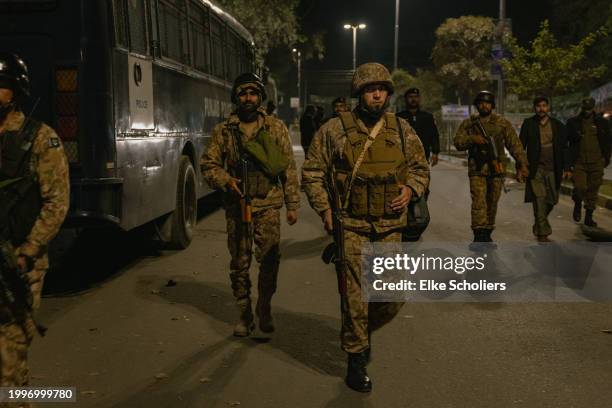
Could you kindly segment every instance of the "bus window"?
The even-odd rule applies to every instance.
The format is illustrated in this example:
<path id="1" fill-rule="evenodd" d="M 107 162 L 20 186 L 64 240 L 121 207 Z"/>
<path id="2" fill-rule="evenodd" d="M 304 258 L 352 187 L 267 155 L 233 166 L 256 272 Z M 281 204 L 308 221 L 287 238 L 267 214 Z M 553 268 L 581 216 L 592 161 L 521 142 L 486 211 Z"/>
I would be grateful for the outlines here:
<path id="1" fill-rule="evenodd" d="M 240 61 L 239 57 L 240 53 L 240 41 L 238 37 L 232 31 L 228 29 L 227 34 L 227 44 L 226 48 L 227 64 L 227 72 L 228 76 L 227 79 L 231 81 L 238 76 L 240 67 Z"/>
<path id="2" fill-rule="evenodd" d="M 209 9 L 197 1 L 191 0 L 189 13 L 190 17 L 190 32 L 193 50 L 192 51 L 194 68 L 206 73 L 210 73 L 210 48 L 209 17 Z"/>
<path id="3" fill-rule="evenodd" d="M 126 15 L 124 5 L 124 0 L 112 0 L 114 19 L 114 24 L 115 46 L 124 48 L 128 49 L 128 40 L 126 19 Z"/>
<path id="4" fill-rule="evenodd" d="M 212 51 L 212 60 L 213 74 L 218 77 L 223 79 L 225 78 L 224 55 L 223 44 L 224 46 L 224 34 L 225 28 L 222 22 L 216 17 L 211 15 L 210 24 Z"/>
<path id="5" fill-rule="evenodd" d="M 146 24 L 145 5 L 145 0 L 127 0 L 128 6 L 129 37 L 130 39 L 130 50 L 137 53 L 145 55 L 148 53 Z"/>
<path id="6" fill-rule="evenodd" d="M 188 38 L 187 29 L 187 18 L 185 4 L 184 0 L 159 0 L 159 17 L 160 37 L 162 56 L 169 58 L 181 63 L 189 64 Z"/>

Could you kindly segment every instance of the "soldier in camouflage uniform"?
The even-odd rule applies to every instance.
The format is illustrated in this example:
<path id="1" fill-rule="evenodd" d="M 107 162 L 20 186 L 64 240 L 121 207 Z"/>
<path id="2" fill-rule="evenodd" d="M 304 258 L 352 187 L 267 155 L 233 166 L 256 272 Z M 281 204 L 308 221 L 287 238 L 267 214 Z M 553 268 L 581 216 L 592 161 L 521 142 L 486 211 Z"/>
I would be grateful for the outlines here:
<path id="1" fill-rule="evenodd" d="M 407 122 L 385 111 L 394 88 L 389 71 L 379 63 L 368 63 L 360 66 L 355 72 L 352 83 L 352 96 L 360 99 L 354 112 L 341 112 L 337 118 L 330 119 L 315 135 L 303 167 L 302 182 L 312 208 L 320 215 L 328 233 L 333 229 L 331 204 L 333 199 L 327 189 L 330 177 L 339 186 L 342 205 L 341 211 L 345 225 L 344 248 L 347 269 L 340 280 L 342 312 L 341 346 L 348 354 L 348 369 L 345 381 L 350 388 L 362 392 L 370 392 L 372 385 L 366 371 L 371 346 L 369 334 L 392 320 L 404 303 L 364 303 L 362 299 L 362 245 L 368 242 L 401 242 L 401 232 L 407 221 L 406 208 L 410 200 L 424 194 L 429 182 L 429 170 L 422 145 L 418 137 Z"/>
<path id="2" fill-rule="evenodd" d="M 460 151 L 468 150 L 468 172 L 472 202 L 471 215 L 471 225 L 474 235 L 474 242 L 492 242 L 491 234 L 494 228 L 498 202 L 503 188 L 506 167 L 508 160 L 504 152 L 504 146 L 516 160 L 517 180 L 523 181 L 527 174 L 527 161 L 524 149 L 511 123 L 501 116 L 491 112 L 495 107 L 495 99 L 493 94 L 487 91 L 482 91 L 476 97 L 474 102 L 479 114 L 462 121 L 454 139 L 455 148 Z M 491 148 L 490 139 L 495 143 L 499 157 L 501 169 L 495 169 L 490 156 Z M 480 124 L 486 133 L 486 137 L 482 132 Z"/>
<path id="3" fill-rule="evenodd" d="M 239 319 L 234 329 L 234 336 L 248 336 L 254 328 L 254 321 L 251 307 L 249 270 L 253 252 L 251 247 L 255 244 L 255 257 L 260 265 L 256 311 L 261 331 L 271 333 L 274 329 L 271 313 L 271 300 L 276 288 L 280 257 L 279 243 L 280 239 L 280 208 L 285 204 L 287 211 L 287 221 L 290 226 L 296 223 L 299 204 L 299 188 L 292 146 L 286 126 L 279 120 L 267 114 L 261 106 L 266 97 L 265 89 L 257 74 L 247 73 L 239 76 L 235 81 L 231 97 L 237 108 L 228 119 L 214 127 L 211 141 L 201 161 L 201 168 L 205 179 L 213 188 L 223 190 L 227 224 L 228 245 L 231 256 L 230 277 L 233 291 L 240 313 Z M 273 178 L 264 172 L 259 164 L 251 161 L 254 167 L 248 169 L 249 192 L 240 191 L 240 158 L 245 155 L 244 146 L 259 137 L 270 138 L 288 160 L 288 165 L 279 176 Z M 252 225 L 244 223 L 241 216 L 240 197 L 246 192 L 252 197 Z"/>
<path id="4" fill-rule="evenodd" d="M 20 58 L 12 54 L 1 52 L 0 57 L 0 146 L 1 152 L 0 181 L 31 176 L 34 181 L 33 193 L 18 203 L 17 210 L 10 212 L 8 220 L 2 220 L 2 239 L 8 239 L 16 249 L 17 263 L 20 269 L 25 272 L 31 287 L 34 311 L 39 308 L 44 276 L 49 266 L 47 252 L 48 245 L 60 229 L 69 208 L 69 186 L 68 163 L 60 140 L 50 127 L 33 119 L 26 120 L 21 108 L 25 99 L 29 97 L 29 78 L 26 66 Z M 26 386 L 28 382 L 27 352 L 36 328 L 29 312 L 24 321 L 0 321 L 0 358 L 1 386 Z M 6 304 L 0 307 L 0 317 L 7 318 Z M 32 211 L 24 216 L 25 209 Z M 23 230 L 24 225 L 32 226 Z"/>

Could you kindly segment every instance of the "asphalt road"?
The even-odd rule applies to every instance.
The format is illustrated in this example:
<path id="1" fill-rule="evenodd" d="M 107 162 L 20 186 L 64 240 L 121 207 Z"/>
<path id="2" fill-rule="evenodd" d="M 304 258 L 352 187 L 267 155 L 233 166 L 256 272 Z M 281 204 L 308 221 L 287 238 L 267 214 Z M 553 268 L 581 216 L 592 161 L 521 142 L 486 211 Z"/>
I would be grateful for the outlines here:
<path id="1" fill-rule="evenodd" d="M 304 201 L 297 226 L 282 225 L 282 259 L 278 290 L 272 306 L 278 330 L 271 340 L 232 338 L 232 327 L 237 315 L 229 285 L 224 213 L 220 210 L 203 210 L 192 245 L 183 252 L 162 252 L 133 234 L 93 234 L 83 240 L 72 259 L 48 281 L 50 290 L 82 289 L 73 294 L 45 297 L 39 318 L 50 328 L 46 338 L 36 338 L 31 353 L 32 385 L 61 385 L 77 387 L 78 402 L 62 406 L 95 407 L 386 407 L 464 407 L 469 408 L 512 407 L 611 407 L 612 399 L 612 335 L 603 331 L 612 328 L 612 304 L 588 303 L 441 304 L 437 303 L 406 304 L 396 319 L 374 336 L 373 361 L 368 369 L 375 385 L 373 394 L 363 396 L 344 387 L 345 356 L 338 347 L 339 310 L 335 276 L 331 268 L 321 263 L 319 255 L 329 240 L 322 230 L 319 219 Z M 465 168 L 443 162 L 433 170 L 430 206 L 433 221 L 424 236 L 425 240 L 470 241 L 468 184 Z M 512 183 L 510 192 L 502 197 L 495 238 L 504 241 L 531 241 L 532 208 L 522 202 L 522 187 Z M 580 228 L 570 220 L 571 203 L 565 196 L 551 215 L 555 241 L 585 240 Z M 599 210 L 596 218 L 602 227 L 612 232 L 612 217 L 608 210 Z"/>

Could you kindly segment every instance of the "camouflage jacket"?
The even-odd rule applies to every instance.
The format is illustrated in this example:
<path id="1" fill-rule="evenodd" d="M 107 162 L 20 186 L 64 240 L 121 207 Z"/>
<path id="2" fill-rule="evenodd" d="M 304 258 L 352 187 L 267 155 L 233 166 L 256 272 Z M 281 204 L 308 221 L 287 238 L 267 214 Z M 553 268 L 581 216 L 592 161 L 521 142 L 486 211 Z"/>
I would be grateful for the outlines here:
<path id="1" fill-rule="evenodd" d="M 38 183 L 42 200 L 42 207 L 33 227 L 25 242 L 17 250 L 18 254 L 22 254 L 37 259 L 36 268 L 44 268 L 48 267 L 46 252 L 49 243 L 58 232 L 65 218 L 69 208 L 69 198 L 70 190 L 68 161 L 61 142 L 56 133 L 49 126 L 42 124 L 34 141 L 30 164 L 30 170 Z M 22 126 L 25 119 L 22 112 L 11 112 L 0 127 L 0 133 L 8 131 L 18 131 Z"/>
<path id="2" fill-rule="evenodd" d="M 332 162 L 337 163 L 340 157 L 347 139 L 341 119 L 336 117 L 329 120 L 317 131 L 310 146 L 302 171 L 302 182 L 312 208 L 319 214 L 331 207 L 331 200 L 326 187 Z M 412 127 L 404 119 L 400 119 L 403 134 L 407 164 L 405 168 L 406 173 L 404 178 L 408 187 L 413 191 L 413 197 L 420 197 L 425 191 L 429 184 L 429 168 L 421 142 Z M 399 219 L 386 219 L 370 220 L 345 217 L 344 221 L 347 229 L 359 232 L 368 233 L 373 230 L 378 233 L 382 233 L 401 228 L 406 225 L 406 210 Z M 358 118 L 355 123 L 367 133 L 366 125 Z M 385 121 L 385 128 L 391 127 Z M 396 133 L 399 142 L 399 134 Z"/>
<path id="3" fill-rule="evenodd" d="M 492 113 L 488 119 L 480 121 L 488 135 L 495 141 L 500 160 L 506 167 L 509 160 L 505 153 L 505 149 L 508 150 L 519 166 L 527 163 L 526 155 L 521 142 L 510 122 L 498 114 Z M 462 151 L 469 150 L 474 144 L 473 140 L 474 136 L 479 135 L 483 136 L 476 123 L 479 115 L 475 115 L 463 121 L 458 129 L 454 139 L 454 144 L 458 151 Z M 486 162 L 479 170 L 475 160 L 470 153 L 468 157 L 468 172 L 469 176 L 484 176 L 489 175 L 489 166 Z"/>
<path id="4" fill-rule="evenodd" d="M 274 138 L 290 160 L 290 164 L 284 175 L 280 177 L 280 184 L 273 187 L 264 199 L 253 198 L 252 203 L 253 212 L 271 208 L 280 209 L 284 203 L 288 210 L 295 210 L 299 208 L 300 197 L 299 186 L 295 161 L 293 155 L 293 149 L 287 128 L 283 122 L 271 116 L 266 115 L 264 110 L 260 109 L 264 124 L 272 138 Z M 239 159 L 236 154 L 238 150 L 230 126 L 240 124 L 240 119 L 233 112 L 227 120 L 219 124 L 213 129 L 212 138 L 201 160 L 200 164 L 203 176 L 212 188 L 226 191 L 226 186 L 231 177 L 229 168 L 236 167 Z M 248 140 L 246 135 L 240 132 L 243 143 Z M 253 133 L 252 137 L 257 136 L 258 128 Z M 226 199 L 232 199 L 233 195 L 226 195 Z"/>

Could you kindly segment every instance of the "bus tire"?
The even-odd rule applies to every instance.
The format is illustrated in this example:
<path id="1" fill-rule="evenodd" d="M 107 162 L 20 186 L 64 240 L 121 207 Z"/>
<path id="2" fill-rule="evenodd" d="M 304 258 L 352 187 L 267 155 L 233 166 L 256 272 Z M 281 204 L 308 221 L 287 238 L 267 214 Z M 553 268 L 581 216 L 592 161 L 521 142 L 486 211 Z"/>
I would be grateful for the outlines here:
<path id="1" fill-rule="evenodd" d="M 188 156 L 183 155 L 180 160 L 176 198 L 176 206 L 169 219 L 170 225 L 170 235 L 166 246 L 172 249 L 186 249 L 190 244 L 193 237 L 193 231 L 196 225 L 197 217 L 197 204 L 196 177 L 194 168 Z"/>

